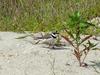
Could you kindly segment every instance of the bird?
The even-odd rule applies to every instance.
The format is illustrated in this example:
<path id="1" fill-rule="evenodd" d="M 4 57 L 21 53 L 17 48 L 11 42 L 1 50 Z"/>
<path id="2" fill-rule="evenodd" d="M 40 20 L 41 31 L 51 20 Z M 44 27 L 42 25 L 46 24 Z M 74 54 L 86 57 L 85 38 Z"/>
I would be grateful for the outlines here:
<path id="1" fill-rule="evenodd" d="M 46 39 L 44 39 L 46 40 L 42 43 L 45 44 L 49 46 L 49 48 L 53 48 L 54 49 L 56 44 L 57 38 L 59 35 L 59 33 L 57 32 L 52 32 L 50 35 L 49 33 L 50 37 Z"/>
<path id="2" fill-rule="evenodd" d="M 64 44 L 61 40 L 62 38 L 59 32 L 55 31 L 53 32 L 47 33 L 42 36 L 43 37 L 36 38 L 37 42 L 34 44 L 43 44 L 49 46 L 47 47 L 53 49 L 58 48 L 64 46 L 65 46 L 65 42 Z"/>

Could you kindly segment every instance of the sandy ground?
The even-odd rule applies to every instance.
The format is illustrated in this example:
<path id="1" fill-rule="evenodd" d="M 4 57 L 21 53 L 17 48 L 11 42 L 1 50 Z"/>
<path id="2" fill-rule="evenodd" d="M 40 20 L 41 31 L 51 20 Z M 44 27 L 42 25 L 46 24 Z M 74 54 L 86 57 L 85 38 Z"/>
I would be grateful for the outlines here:
<path id="1" fill-rule="evenodd" d="M 87 57 L 86 62 L 87 62 L 89 66 L 87 68 L 83 67 L 79 67 L 78 63 L 76 59 L 72 53 L 74 53 L 73 52 L 70 46 L 66 46 L 65 48 L 53 50 L 53 49 L 44 48 L 44 45 L 40 44 L 36 45 L 34 45 L 28 41 L 32 41 L 34 40 L 30 37 L 29 37 L 22 39 L 14 39 L 20 36 L 22 36 L 25 34 L 10 32 L 0 32 L 0 75 L 100 75 L 100 51 L 91 51 Z M 99 40 L 98 42 L 99 44 L 96 46 L 100 48 L 100 42 Z M 92 41 L 94 42 L 98 43 L 96 41 Z"/>

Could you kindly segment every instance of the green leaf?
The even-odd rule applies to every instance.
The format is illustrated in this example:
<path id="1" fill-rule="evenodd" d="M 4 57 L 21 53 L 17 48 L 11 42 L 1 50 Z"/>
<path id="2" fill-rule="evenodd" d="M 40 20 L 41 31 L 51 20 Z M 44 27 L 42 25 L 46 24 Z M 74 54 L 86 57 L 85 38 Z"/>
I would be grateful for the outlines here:
<path id="1" fill-rule="evenodd" d="M 88 39 L 88 41 L 87 45 L 88 43 L 90 48 L 96 47 L 95 46 L 99 43 L 95 44 L 91 43 Z"/>

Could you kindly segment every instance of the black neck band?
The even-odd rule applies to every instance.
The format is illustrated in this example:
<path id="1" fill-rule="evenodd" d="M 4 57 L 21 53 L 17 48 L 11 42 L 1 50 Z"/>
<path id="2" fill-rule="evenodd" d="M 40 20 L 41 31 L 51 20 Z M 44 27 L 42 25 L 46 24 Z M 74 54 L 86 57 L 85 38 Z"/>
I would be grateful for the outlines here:
<path id="1" fill-rule="evenodd" d="M 51 34 L 52 37 L 55 38 L 57 37 Z"/>

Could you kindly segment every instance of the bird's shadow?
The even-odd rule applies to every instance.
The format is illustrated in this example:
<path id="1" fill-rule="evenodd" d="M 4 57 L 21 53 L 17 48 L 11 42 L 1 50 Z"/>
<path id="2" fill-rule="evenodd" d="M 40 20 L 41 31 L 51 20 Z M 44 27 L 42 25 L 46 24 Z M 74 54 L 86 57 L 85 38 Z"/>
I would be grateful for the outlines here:
<path id="1" fill-rule="evenodd" d="M 70 48 L 62 47 L 54 47 L 52 48 L 48 47 L 44 47 L 43 45 L 43 48 L 46 48 L 52 50 L 70 50 Z"/>

